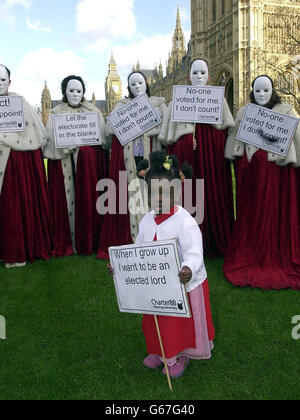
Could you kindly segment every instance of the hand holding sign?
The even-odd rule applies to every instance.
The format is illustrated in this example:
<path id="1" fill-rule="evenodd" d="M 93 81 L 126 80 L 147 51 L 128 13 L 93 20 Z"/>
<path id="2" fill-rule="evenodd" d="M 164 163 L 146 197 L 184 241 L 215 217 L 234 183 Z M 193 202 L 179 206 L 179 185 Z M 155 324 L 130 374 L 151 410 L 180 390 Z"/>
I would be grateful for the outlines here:
<path id="1" fill-rule="evenodd" d="M 187 266 L 183 267 L 181 271 L 179 272 L 178 276 L 180 280 L 181 284 L 186 284 L 191 280 L 192 276 L 192 272 L 189 267 L 185 267 Z"/>
<path id="2" fill-rule="evenodd" d="M 170 316 L 185 318 L 191 318 L 188 298 L 184 285 L 191 279 L 192 273 L 188 267 L 183 267 L 181 271 L 176 240 L 169 240 L 150 243 L 132 245 L 114 248 L 109 248 L 110 259 L 111 263 L 108 266 L 109 273 L 114 276 L 115 285 L 119 306 L 121 312 L 138 313 L 150 315 L 154 315 L 155 323 L 164 363 L 170 390 L 172 391 L 172 385 L 168 366 L 164 350 L 163 338 L 160 331 L 157 315 Z M 176 281 L 180 277 L 180 282 Z"/>
<path id="3" fill-rule="evenodd" d="M 111 264 L 110 263 L 107 265 L 108 271 L 110 276 L 114 276 L 114 270 Z"/>
<path id="4" fill-rule="evenodd" d="M 110 259 L 111 265 L 108 266 L 109 273 L 114 275 L 115 285 L 120 311 L 123 312 L 170 316 L 190 318 L 190 309 L 184 285 L 190 280 L 191 272 L 186 266 L 181 270 L 178 253 L 176 240 L 162 241 L 144 244 L 140 244 L 109 248 Z"/>

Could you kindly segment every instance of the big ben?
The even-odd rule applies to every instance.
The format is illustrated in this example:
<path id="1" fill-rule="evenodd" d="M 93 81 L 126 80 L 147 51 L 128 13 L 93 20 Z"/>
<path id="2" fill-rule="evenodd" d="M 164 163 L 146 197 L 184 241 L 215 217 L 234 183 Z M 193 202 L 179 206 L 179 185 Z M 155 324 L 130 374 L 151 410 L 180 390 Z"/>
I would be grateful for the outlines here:
<path id="1" fill-rule="evenodd" d="M 111 59 L 110 59 L 108 75 L 106 79 L 105 86 L 105 91 L 107 106 L 107 111 L 109 115 L 114 108 L 115 104 L 122 98 L 122 84 L 121 79 L 117 71 L 117 65 L 113 56 L 111 53 Z"/>

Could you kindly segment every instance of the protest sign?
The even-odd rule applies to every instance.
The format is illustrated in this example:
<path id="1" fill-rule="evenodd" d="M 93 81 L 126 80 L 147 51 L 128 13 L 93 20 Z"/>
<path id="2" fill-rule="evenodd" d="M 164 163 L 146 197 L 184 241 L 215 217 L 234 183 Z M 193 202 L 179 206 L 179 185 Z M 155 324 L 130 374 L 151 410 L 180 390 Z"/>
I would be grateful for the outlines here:
<path id="1" fill-rule="evenodd" d="M 123 146 L 134 140 L 161 123 L 161 118 L 150 101 L 147 95 L 143 94 L 122 107 L 115 111 L 107 117 L 109 124 Z"/>
<path id="2" fill-rule="evenodd" d="M 267 108 L 261 107 L 254 104 L 248 104 L 245 109 L 242 121 L 241 122 L 237 136 L 237 139 L 248 144 L 255 146 L 264 150 L 281 156 L 286 157 L 297 128 L 299 122 L 298 118 L 275 112 Z"/>
<path id="3" fill-rule="evenodd" d="M 77 147 L 84 146 L 101 145 L 102 141 L 99 125 L 99 118 L 97 113 L 75 113 L 73 114 L 52 115 L 56 147 L 59 148 Z"/>
<path id="4" fill-rule="evenodd" d="M 171 119 L 174 122 L 186 122 L 195 123 L 218 124 L 218 125 L 223 123 L 223 104 L 225 91 L 224 87 L 218 87 L 206 86 L 200 87 L 179 85 L 174 87 L 173 96 L 172 116 Z"/>
<path id="5" fill-rule="evenodd" d="M 191 317 L 190 308 L 185 286 L 181 284 L 178 275 L 181 269 L 176 240 L 167 240 L 148 243 L 109 248 L 110 261 L 114 271 L 114 277 L 116 292 L 120 310 L 121 312 L 167 316 L 187 318 Z"/>
<path id="6" fill-rule="evenodd" d="M 23 101 L 22 97 L 18 96 L 0 96 L 0 132 L 8 133 L 11 132 L 25 131 L 26 129 L 25 121 L 24 116 Z"/>

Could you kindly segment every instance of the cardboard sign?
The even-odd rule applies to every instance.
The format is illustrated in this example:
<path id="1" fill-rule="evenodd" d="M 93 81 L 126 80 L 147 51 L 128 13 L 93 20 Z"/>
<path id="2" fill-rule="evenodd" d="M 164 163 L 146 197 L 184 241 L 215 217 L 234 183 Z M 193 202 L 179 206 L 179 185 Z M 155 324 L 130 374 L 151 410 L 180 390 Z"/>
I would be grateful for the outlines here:
<path id="1" fill-rule="evenodd" d="M 248 104 L 245 109 L 242 121 L 237 135 L 237 139 L 248 144 L 255 146 L 269 152 L 285 157 L 287 156 L 289 149 L 299 123 L 299 119 L 295 117 L 291 117 L 253 104 Z"/>
<path id="2" fill-rule="evenodd" d="M 134 140 L 161 123 L 161 118 L 150 101 L 147 95 L 143 94 L 117 110 L 107 117 L 109 124 L 123 146 Z"/>
<path id="3" fill-rule="evenodd" d="M 174 87 L 173 96 L 172 116 L 171 119 L 174 122 L 182 122 L 214 124 L 223 124 L 223 104 L 225 92 L 224 87 L 218 87 L 206 86 L 200 87 L 179 85 Z"/>
<path id="4" fill-rule="evenodd" d="M 0 132 L 8 133 L 13 132 L 25 131 L 26 129 L 25 121 L 24 117 L 23 102 L 22 97 L 18 96 L 0 96 Z"/>
<path id="5" fill-rule="evenodd" d="M 110 260 L 115 272 L 114 278 L 117 297 L 120 310 L 122 312 L 187 318 L 191 317 L 190 308 L 185 286 L 180 283 L 178 275 L 181 269 L 176 240 L 168 240 L 148 243 L 109 248 Z"/>
<path id="6" fill-rule="evenodd" d="M 62 148 L 100 145 L 102 144 L 102 140 L 99 125 L 99 118 L 97 113 L 72 113 L 74 114 L 52 115 L 55 139 L 55 144 L 57 148 Z"/>

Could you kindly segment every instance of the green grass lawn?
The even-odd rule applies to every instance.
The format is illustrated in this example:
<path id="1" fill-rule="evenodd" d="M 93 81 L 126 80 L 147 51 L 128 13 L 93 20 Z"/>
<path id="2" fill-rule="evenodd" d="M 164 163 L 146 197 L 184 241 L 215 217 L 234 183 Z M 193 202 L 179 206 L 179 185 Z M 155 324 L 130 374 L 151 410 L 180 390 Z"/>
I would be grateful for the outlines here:
<path id="1" fill-rule="evenodd" d="M 155 372 L 148 371 L 141 365 L 146 352 L 141 326 L 141 315 L 119 314 L 112 280 L 106 272 L 106 263 L 91 257 L 75 257 L 39 262 L 20 269 L 7 270 L 0 265 L 0 314 L 7 319 L 7 340 L 0 342 L 0 399 L 64 399 L 155 400 L 172 399 L 176 400 L 227 399 L 298 399 L 300 386 L 299 370 L 300 352 L 300 342 L 292 339 L 292 317 L 300 314 L 299 291 L 267 291 L 236 288 L 226 281 L 222 273 L 223 260 L 206 260 L 211 290 L 211 304 L 216 331 L 215 348 L 212 359 L 208 361 L 192 361 L 182 378 L 173 381 L 174 393 L 170 393 L 166 379 L 159 370 Z"/>

